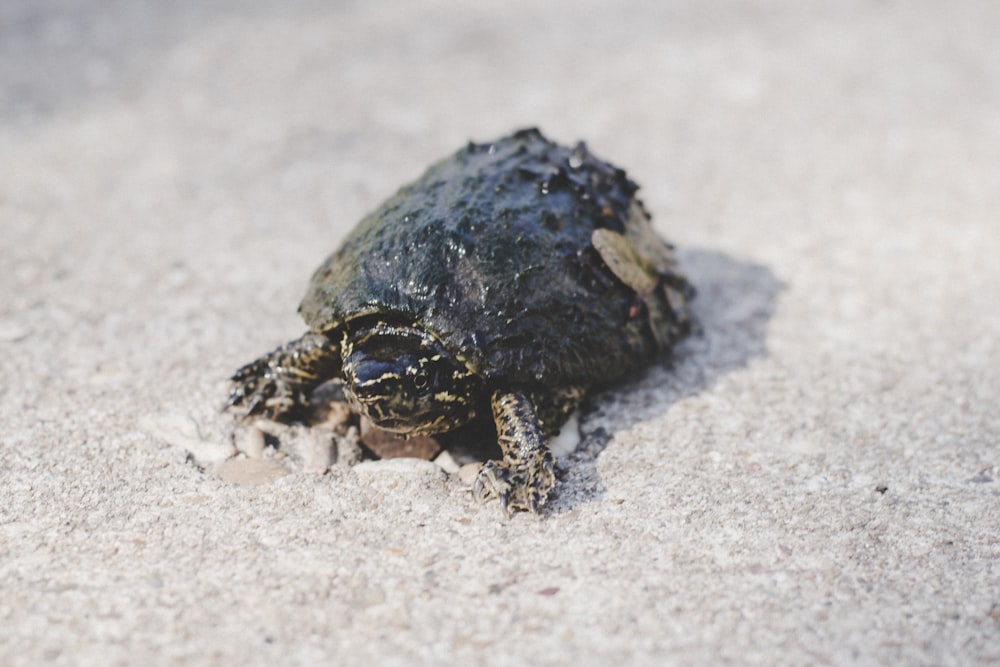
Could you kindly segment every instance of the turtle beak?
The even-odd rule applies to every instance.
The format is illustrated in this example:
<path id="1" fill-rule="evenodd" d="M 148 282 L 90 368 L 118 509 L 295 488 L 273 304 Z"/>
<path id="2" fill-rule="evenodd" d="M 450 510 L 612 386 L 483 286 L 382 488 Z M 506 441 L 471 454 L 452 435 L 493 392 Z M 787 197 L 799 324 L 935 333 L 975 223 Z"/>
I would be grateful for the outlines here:
<path id="1" fill-rule="evenodd" d="M 354 351 L 345 361 L 343 367 L 344 384 L 343 389 L 345 398 L 352 410 L 366 416 L 381 428 L 402 433 L 412 430 L 413 426 L 409 421 L 398 414 L 400 407 L 400 385 L 402 380 L 400 366 L 397 361 L 388 361 L 369 356 L 359 351 Z"/>
<path id="2" fill-rule="evenodd" d="M 396 364 L 360 355 L 351 355 L 361 357 L 360 359 L 351 359 L 349 364 L 345 368 L 345 376 L 350 375 L 350 384 L 364 394 L 371 393 L 379 395 L 378 388 L 392 381 L 398 381 L 400 377 Z"/>
<path id="3" fill-rule="evenodd" d="M 369 357 L 361 353 L 355 352 L 345 362 L 343 366 L 344 386 L 345 396 L 353 408 L 368 413 L 367 406 L 376 404 L 386 398 L 386 384 L 399 377 L 393 364 Z M 377 415 L 368 415 L 374 419 Z"/>

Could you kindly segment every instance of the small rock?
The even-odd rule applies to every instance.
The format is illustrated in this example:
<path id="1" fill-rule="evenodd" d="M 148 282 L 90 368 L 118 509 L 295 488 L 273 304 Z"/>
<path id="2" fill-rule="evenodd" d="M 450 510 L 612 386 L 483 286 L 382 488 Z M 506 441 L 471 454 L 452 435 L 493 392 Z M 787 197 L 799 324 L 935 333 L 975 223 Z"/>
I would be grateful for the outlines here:
<path id="1" fill-rule="evenodd" d="M 575 411 L 569 418 L 563 426 L 557 436 L 549 439 L 548 445 L 550 450 L 555 458 L 562 458 L 574 452 L 581 441 L 579 422 L 579 411 Z"/>
<path id="2" fill-rule="evenodd" d="M 450 474 L 455 474 L 459 472 L 460 468 L 458 464 L 447 450 L 443 450 L 434 460 L 435 465 L 436 464 L 446 472 Z"/>
<path id="3" fill-rule="evenodd" d="M 475 482 L 482 467 L 482 462 L 475 462 L 462 465 L 458 471 L 458 476 L 463 485 L 471 487 Z"/>
<path id="4" fill-rule="evenodd" d="M 441 446 L 435 438 L 428 436 L 421 436 L 405 437 L 374 426 L 368 418 L 362 418 L 361 423 L 361 440 L 373 453 L 381 459 L 402 458 L 416 458 L 431 461 L 441 450 Z"/>
<path id="5" fill-rule="evenodd" d="M 239 429 L 233 434 L 237 449 L 247 455 L 248 458 L 255 459 L 262 459 L 265 446 L 265 433 L 255 425 L 244 429 Z"/>
<path id="6" fill-rule="evenodd" d="M 311 472 L 324 472 L 334 463 L 336 450 L 334 443 L 335 436 L 333 432 L 325 428 L 313 428 L 308 432 L 302 452 L 304 461 L 304 468 Z"/>
<path id="7" fill-rule="evenodd" d="M 244 459 L 240 458 L 219 462 L 214 468 L 215 474 L 225 481 L 243 485 L 250 485 L 269 484 L 289 474 L 289 470 L 276 461 L 269 459 Z"/>

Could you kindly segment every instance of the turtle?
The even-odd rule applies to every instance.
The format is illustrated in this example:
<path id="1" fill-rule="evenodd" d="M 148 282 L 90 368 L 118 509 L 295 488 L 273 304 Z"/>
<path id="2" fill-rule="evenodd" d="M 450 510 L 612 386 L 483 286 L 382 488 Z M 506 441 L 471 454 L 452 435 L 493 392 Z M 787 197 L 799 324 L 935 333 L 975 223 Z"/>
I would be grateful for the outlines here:
<path id="1" fill-rule="evenodd" d="M 471 489 L 476 500 L 497 499 L 507 516 L 516 510 L 540 511 L 555 485 L 554 458 L 547 445 L 591 390 L 638 372 L 691 330 L 693 287 L 679 269 L 673 246 L 654 233 L 648 212 L 636 195 L 639 186 L 623 170 L 595 156 L 582 141 L 570 147 L 551 142 L 537 128 L 527 128 L 486 143 L 471 143 L 434 165 L 363 219 L 314 273 L 299 309 L 309 331 L 235 371 L 226 407 L 244 421 L 259 418 L 289 422 L 302 418 L 318 385 L 337 379 L 350 409 L 383 429 L 407 436 L 449 433 L 477 420 L 490 425 L 501 455 L 484 463 Z"/>

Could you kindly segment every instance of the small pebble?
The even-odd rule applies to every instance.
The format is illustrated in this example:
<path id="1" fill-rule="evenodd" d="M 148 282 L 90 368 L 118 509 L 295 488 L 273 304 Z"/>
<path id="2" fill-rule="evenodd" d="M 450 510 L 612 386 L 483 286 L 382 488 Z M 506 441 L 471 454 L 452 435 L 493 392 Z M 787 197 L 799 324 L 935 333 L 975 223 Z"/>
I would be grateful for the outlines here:
<path id="1" fill-rule="evenodd" d="M 421 436 L 405 437 L 374 426 L 368 418 L 362 418 L 361 423 L 361 440 L 373 453 L 381 459 L 402 458 L 417 458 L 431 461 L 441 450 L 441 446 L 435 438 L 428 436 Z"/>
<path id="2" fill-rule="evenodd" d="M 265 433 L 255 425 L 248 428 L 237 430 L 234 436 L 237 449 L 247 455 L 248 458 L 255 459 L 262 459 L 265 446 Z"/>
<path id="3" fill-rule="evenodd" d="M 323 473 L 334 463 L 336 451 L 333 432 L 325 428 L 313 428 L 307 433 L 305 444 L 302 451 L 305 471 Z"/>
<path id="4" fill-rule="evenodd" d="M 462 465 L 458 471 L 458 476 L 463 485 L 471 487 L 475 482 L 482 467 L 482 462 L 475 462 Z"/>
<path id="5" fill-rule="evenodd" d="M 269 484 L 289 474 L 289 470 L 276 461 L 269 459 L 244 459 L 240 458 L 219 462 L 214 468 L 215 474 L 225 481 L 242 485 L 252 485 Z"/>
<path id="6" fill-rule="evenodd" d="M 562 458 L 574 452 L 581 441 L 579 425 L 579 411 L 575 411 L 569 418 L 563 426 L 557 436 L 549 439 L 548 445 L 550 450 L 555 458 Z"/>
<path id="7" fill-rule="evenodd" d="M 461 468 L 458 464 L 447 450 L 443 450 L 433 461 L 446 472 L 450 474 L 457 474 Z"/>

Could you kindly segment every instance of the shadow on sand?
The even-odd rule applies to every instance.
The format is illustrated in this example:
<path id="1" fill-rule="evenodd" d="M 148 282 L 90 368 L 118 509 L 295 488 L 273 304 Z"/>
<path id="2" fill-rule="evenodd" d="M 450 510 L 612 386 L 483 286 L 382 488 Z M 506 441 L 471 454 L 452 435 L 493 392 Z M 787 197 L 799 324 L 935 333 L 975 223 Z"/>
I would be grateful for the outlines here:
<path id="1" fill-rule="evenodd" d="M 565 476 L 549 504 L 549 511 L 566 512 L 580 504 L 602 499 L 606 490 L 597 470 L 598 458 L 615 434 L 636 424 L 663 415 L 679 400 L 704 392 L 726 375 L 745 367 L 753 360 L 767 355 L 766 331 L 784 284 L 764 265 L 736 259 L 714 250 L 689 250 L 679 252 L 682 267 L 698 293 L 691 306 L 697 322 L 695 331 L 675 348 L 674 352 L 636 379 L 594 393 L 585 405 L 581 422 L 582 441 L 565 464 Z"/>

